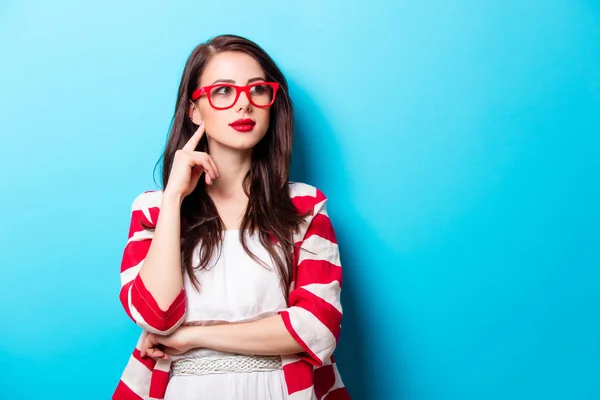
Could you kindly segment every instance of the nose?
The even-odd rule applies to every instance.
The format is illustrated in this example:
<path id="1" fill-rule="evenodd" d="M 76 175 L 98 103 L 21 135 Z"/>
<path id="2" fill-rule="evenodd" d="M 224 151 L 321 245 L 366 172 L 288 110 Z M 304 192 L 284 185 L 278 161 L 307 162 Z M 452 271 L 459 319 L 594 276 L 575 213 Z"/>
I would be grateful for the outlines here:
<path id="1" fill-rule="evenodd" d="M 236 110 L 240 110 L 249 109 L 249 108 L 251 104 L 248 97 L 246 93 L 242 91 L 240 94 L 238 99 L 236 103 Z"/>

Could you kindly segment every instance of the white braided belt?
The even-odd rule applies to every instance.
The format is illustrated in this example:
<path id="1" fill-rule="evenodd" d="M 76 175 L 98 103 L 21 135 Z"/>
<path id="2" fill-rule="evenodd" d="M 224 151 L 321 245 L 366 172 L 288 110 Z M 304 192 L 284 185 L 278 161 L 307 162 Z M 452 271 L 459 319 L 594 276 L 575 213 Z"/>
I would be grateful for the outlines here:
<path id="1" fill-rule="evenodd" d="M 173 361 L 171 368 L 174 375 L 201 375 L 213 373 L 247 372 L 266 371 L 271 371 L 281 369 L 282 365 L 280 356 L 263 356 L 229 355 L 227 356 L 190 358 Z"/>

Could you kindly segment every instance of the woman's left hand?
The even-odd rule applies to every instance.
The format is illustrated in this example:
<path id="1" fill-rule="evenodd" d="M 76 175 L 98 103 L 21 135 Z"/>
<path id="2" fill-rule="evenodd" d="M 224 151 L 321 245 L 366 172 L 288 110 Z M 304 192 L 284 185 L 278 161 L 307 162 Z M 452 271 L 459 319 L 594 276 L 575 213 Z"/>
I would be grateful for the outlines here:
<path id="1" fill-rule="evenodd" d="M 153 333 L 149 333 L 143 344 L 141 351 L 141 356 L 148 355 L 154 358 L 153 354 L 157 354 L 159 358 L 164 358 L 169 359 L 166 357 L 161 357 L 158 352 L 162 352 L 166 355 L 180 355 L 192 349 L 193 347 L 192 335 L 195 327 L 189 326 L 181 326 L 171 334 L 166 336 L 157 335 Z"/>

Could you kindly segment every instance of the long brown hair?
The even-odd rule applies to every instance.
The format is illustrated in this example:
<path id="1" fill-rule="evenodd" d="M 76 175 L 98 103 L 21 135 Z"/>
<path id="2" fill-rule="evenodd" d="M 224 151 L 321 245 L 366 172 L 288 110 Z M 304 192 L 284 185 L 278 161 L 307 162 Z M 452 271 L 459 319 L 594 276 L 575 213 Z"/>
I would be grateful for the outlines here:
<path id="1" fill-rule="evenodd" d="M 240 229 L 240 239 L 244 249 L 255 261 L 268 268 L 265 263 L 249 250 L 244 232 L 259 233 L 260 242 L 267 250 L 277 270 L 283 292 L 287 299 L 292 277 L 294 241 L 293 234 L 297 232 L 302 221 L 311 211 L 301 215 L 291 200 L 289 190 L 289 175 L 294 127 L 293 107 L 288 91 L 287 81 L 271 57 L 260 46 L 245 38 L 234 35 L 219 35 L 195 47 L 185 65 L 178 91 L 177 99 L 166 147 L 161 157 L 163 161 L 162 175 L 163 189 L 167 184 L 176 151 L 182 148 L 197 128 L 188 115 L 187 111 L 192 92 L 196 89 L 203 70 L 213 56 L 224 51 L 240 51 L 248 54 L 258 61 L 265 73 L 267 81 L 279 82 L 280 87 L 276 100 L 272 106 L 268 131 L 261 141 L 253 147 L 251 168 L 243 180 L 243 188 L 249 200 Z M 206 269 L 215 249 L 220 251 L 225 227 L 212 200 L 207 194 L 205 180 L 201 178 L 192 193 L 184 198 L 181 209 L 182 226 L 181 243 L 182 272 L 186 272 L 198 290 L 200 285 L 194 273 L 195 268 Z M 198 266 L 192 265 L 194 248 L 200 243 L 200 262 Z M 197 146 L 196 151 L 208 152 L 206 134 Z"/>

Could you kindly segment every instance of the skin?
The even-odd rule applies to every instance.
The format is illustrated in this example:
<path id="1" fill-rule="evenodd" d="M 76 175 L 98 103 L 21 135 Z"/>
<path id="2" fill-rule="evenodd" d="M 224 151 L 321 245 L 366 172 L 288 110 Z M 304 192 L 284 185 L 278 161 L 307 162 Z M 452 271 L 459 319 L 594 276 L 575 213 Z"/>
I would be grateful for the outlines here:
<path id="1" fill-rule="evenodd" d="M 206 94 L 188 105 L 188 117 L 200 127 L 185 146 L 191 154 L 202 137 L 206 133 L 209 149 L 209 156 L 204 153 L 195 156 L 204 158 L 197 162 L 190 161 L 193 175 L 205 172 L 206 190 L 213 201 L 227 229 L 238 229 L 249 200 L 242 189 L 242 182 L 251 165 L 252 148 L 264 137 L 269 126 L 270 108 L 255 108 L 249 101 L 245 93 L 241 93 L 235 105 L 228 110 L 216 110 L 211 107 Z M 273 315 L 256 321 L 205 326 L 182 326 L 170 335 L 164 336 L 148 333 L 143 343 L 140 355 L 155 358 L 169 359 L 169 355 L 180 354 L 199 347 L 242 354 L 269 355 L 295 354 L 303 351 L 302 347 L 296 342 L 288 331 L 279 315 Z M 235 85 L 245 85 L 259 78 L 264 81 L 266 76 L 260 64 L 251 56 L 241 52 L 222 52 L 213 57 L 206 67 L 200 79 L 198 87 L 209 85 L 220 79 L 232 80 Z M 238 132 L 228 125 L 236 120 L 250 118 L 257 123 L 251 132 Z"/>

